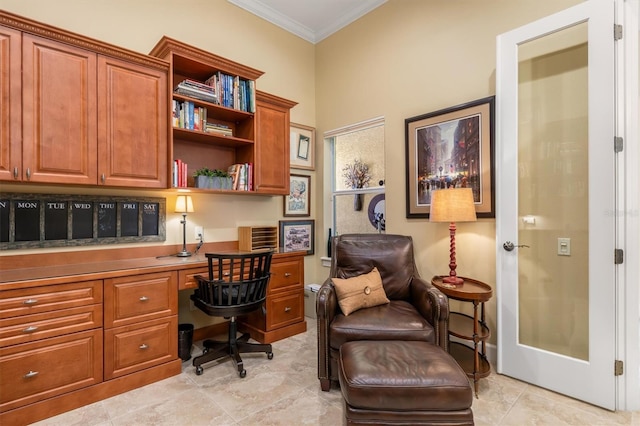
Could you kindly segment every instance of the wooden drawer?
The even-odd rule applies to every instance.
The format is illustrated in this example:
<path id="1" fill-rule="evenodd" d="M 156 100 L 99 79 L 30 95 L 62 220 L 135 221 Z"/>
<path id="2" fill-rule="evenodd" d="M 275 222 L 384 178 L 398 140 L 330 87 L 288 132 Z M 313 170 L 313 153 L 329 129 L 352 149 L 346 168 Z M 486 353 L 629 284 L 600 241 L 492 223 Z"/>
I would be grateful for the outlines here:
<path id="1" fill-rule="evenodd" d="M 102 350 L 103 338 L 101 329 L 97 329 L 38 341 L 26 344 L 16 345 L 0 349 L 0 411 L 4 411 L 36 402 L 48 398 L 102 382 Z"/>
<path id="2" fill-rule="evenodd" d="M 173 360 L 177 358 L 178 334 L 177 315 L 169 318 L 147 321 L 143 323 L 105 330 L 104 354 L 105 380 L 114 378 Z"/>
<path id="3" fill-rule="evenodd" d="M 102 281 L 99 280 L 74 283 L 46 286 L 4 291 L 0 291 L 0 318 L 8 318 L 23 315 L 27 315 L 75 307 L 102 303 L 103 295 Z"/>
<path id="4" fill-rule="evenodd" d="M 105 280 L 104 322 L 106 328 L 115 327 L 173 315 L 177 315 L 178 304 L 177 275 L 176 271 L 163 273 L 145 274 Z"/>
<path id="5" fill-rule="evenodd" d="M 0 347 L 30 342 L 40 339 L 54 337 L 70 333 L 102 327 L 102 304 L 70 308 L 44 313 L 21 316 L 0 320 Z"/>
<path id="6" fill-rule="evenodd" d="M 274 259 L 271 266 L 271 276 L 269 284 L 269 295 L 277 292 L 290 290 L 290 287 L 294 286 L 298 287 L 299 286 L 302 292 L 302 284 L 304 279 L 302 275 L 303 273 L 302 258 L 297 259 L 282 261 L 277 261 Z"/>
<path id="7" fill-rule="evenodd" d="M 282 294 L 268 298 L 266 304 L 267 313 L 266 318 L 267 323 L 266 326 L 267 331 L 302 321 L 304 317 L 304 294 L 301 290 Z"/>
<path id="8" fill-rule="evenodd" d="M 197 282 L 194 278 L 195 275 L 201 275 L 207 278 L 208 274 L 208 267 L 203 267 L 199 268 L 195 268 L 182 270 L 178 271 L 178 289 L 181 290 L 190 289 L 194 289 L 198 287 Z"/>

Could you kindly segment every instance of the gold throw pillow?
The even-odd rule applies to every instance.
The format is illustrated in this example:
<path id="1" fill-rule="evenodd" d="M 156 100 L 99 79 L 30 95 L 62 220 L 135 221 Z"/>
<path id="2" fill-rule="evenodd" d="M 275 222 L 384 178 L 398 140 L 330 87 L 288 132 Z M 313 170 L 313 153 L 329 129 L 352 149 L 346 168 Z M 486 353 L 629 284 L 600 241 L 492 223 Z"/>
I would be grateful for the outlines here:
<path id="1" fill-rule="evenodd" d="M 337 294 L 339 305 L 345 316 L 360 309 L 372 307 L 388 303 L 390 302 L 385 293 L 379 271 L 374 267 L 371 272 L 358 276 L 345 279 L 337 278 L 332 278 L 333 283 Z"/>

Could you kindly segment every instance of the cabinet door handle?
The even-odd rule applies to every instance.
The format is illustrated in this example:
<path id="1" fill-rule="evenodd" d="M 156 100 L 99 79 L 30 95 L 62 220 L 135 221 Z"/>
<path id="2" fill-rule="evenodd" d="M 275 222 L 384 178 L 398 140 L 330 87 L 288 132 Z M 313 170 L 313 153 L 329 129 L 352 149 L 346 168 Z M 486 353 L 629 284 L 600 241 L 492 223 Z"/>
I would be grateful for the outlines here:
<path id="1" fill-rule="evenodd" d="M 28 299 L 22 302 L 24 303 L 22 304 L 27 305 L 33 305 L 37 303 L 39 301 L 36 299 Z"/>
<path id="2" fill-rule="evenodd" d="M 13 174 L 14 179 L 18 179 L 19 175 L 19 171 L 17 167 L 14 167 Z"/>
<path id="3" fill-rule="evenodd" d="M 24 378 L 29 378 L 37 376 L 39 373 L 40 372 L 30 370 L 27 374 L 24 375 Z"/>
<path id="4" fill-rule="evenodd" d="M 145 296 L 142 296 L 138 299 L 142 302 L 145 302 L 149 300 L 149 298 Z"/>
<path id="5" fill-rule="evenodd" d="M 148 349 L 148 345 L 145 344 L 141 344 L 139 347 L 139 349 L 144 350 Z"/>
<path id="6" fill-rule="evenodd" d="M 30 168 L 27 168 L 26 174 L 27 180 L 30 180 L 31 175 Z"/>
<path id="7" fill-rule="evenodd" d="M 293 274 L 287 272 L 283 275 L 288 278 L 289 277 Z"/>
<path id="8" fill-rule="evenodd" d="M 284 311 L 286 312 L 290 312 L 291 311 L 291 307 L 285 307 Z"/>
<path id="9" fill-rule="evenodd" d="M 103 172 L 101 175 L 101 182 L 104 184 L 106 180 L 106 176 Z"/>
<path id="10" fill-rule="evenodd" d="M 31 333 L 37 330 L 39 328 L 36 326 L 30 326 L 24 329 L 23 330 L 24 333 Z"/>

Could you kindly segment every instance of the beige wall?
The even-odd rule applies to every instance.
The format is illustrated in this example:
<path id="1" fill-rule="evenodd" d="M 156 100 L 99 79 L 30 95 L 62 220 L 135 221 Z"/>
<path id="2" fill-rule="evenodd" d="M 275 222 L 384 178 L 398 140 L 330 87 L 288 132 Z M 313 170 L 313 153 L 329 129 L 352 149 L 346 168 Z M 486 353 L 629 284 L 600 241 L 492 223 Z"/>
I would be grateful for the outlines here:
<path id="1" fill-rule="evenodd" d="M 429 223 L 427 219 L 405 219 L 405 144 L 404 119 L 495 94 L 496 36 L 502 33 L 580 2 L 576 0 L 447 0 L 390 0 L 371 13 L 318 44 L 316 48 L 316 99 L 318 140 L 322 141 L 322 133 L 360 121 L 385 116 L 386 229 L 388 233 L 408 234 L 414 238 L 418 269 L 424 278 L 448 273 L 449 237 L 447 224 Z M 458 274 L 484 281 L 495 287 L 495 219 L 481 219 L 475 223 L 458 223 L 457 246 Z M 488 305 L 489 326 L 495 331 L 495 295 Z M 316 227 L 326 232 L 329 225 L 317 222 Z M 325 203 L 325 217 L 329 218 L 329 205 Z M 324 176 L 325 188 L 329 188 L 329 179 Z"/>
<path id="2" fill-rule="evenodd" d="M 317 128 L 316 172 L 312 172 L 313 213 L 317 228 L 316 255 L 305 259 L 306 282 L 321 282 L 329 271 L 319 265 L 326 241 L 328 206 L 321 194 L 329 178 L 323 171 L 322 132 L 379 116 L 385 116 L 385 163 L 387 232 L 412 235 L 415 241 L 418 267 L 424 277 L 445 273 L 448 260 L 448 226 L 405 217 L 404 119 L 495 94 L 495 37 L 501 33 L 580 2 L 575 0 L 392 0 L 315 46 L 223 0 L 111 0 L 102 2 L 75 0 L 2 0 L 4 10 L 144 53 L 148 52 L 164 34 L 266 72 L 258 81 L 258 89 L 300 102 L 292 111 L 290 120 Z M 282 197 L 269 197 L 195 195 L 196 212 L 188 216 L 187 239 L 193 243 L 193 225 L 203 226 L 207 242 L 237 239 L 236 226 L 274 224 L 282 218 Z M 459 273 L 495 284 L 495 221 L 488 218 L 475 223 L 458 225 L 458 247 Z M 169 213 L 167 217 L 167 244 L 180 244 L 181 232 L 178 215 Z M 93 190 L 29 186 L 31 192 L 96 193 L 106 194 L 106 190 Z M 135 192 L 139 195 L 167 196 L 168 211 L 176 198 L 173 192 Z M 489 309 L 490 325 L 495 329 L 495 297 Z M 4 184 L 2 190 L 23 191 L 25 187 Z M 128 191 L 108 191 L 115 196 Z"/>

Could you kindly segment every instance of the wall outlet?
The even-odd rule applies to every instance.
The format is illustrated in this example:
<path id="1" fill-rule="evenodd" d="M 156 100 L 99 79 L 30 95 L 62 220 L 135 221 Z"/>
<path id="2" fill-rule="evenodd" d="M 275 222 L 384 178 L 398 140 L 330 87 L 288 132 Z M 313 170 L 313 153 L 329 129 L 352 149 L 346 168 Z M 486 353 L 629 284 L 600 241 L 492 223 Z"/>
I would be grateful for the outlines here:
<path id="1" fill-rule="evenodd" d="M 200 241 L 201 240 L 199 239 L 204 237 L 203 232 L 203 227 L 201 226 L 195 226 L 195 237 L 196 241 Z"/>

